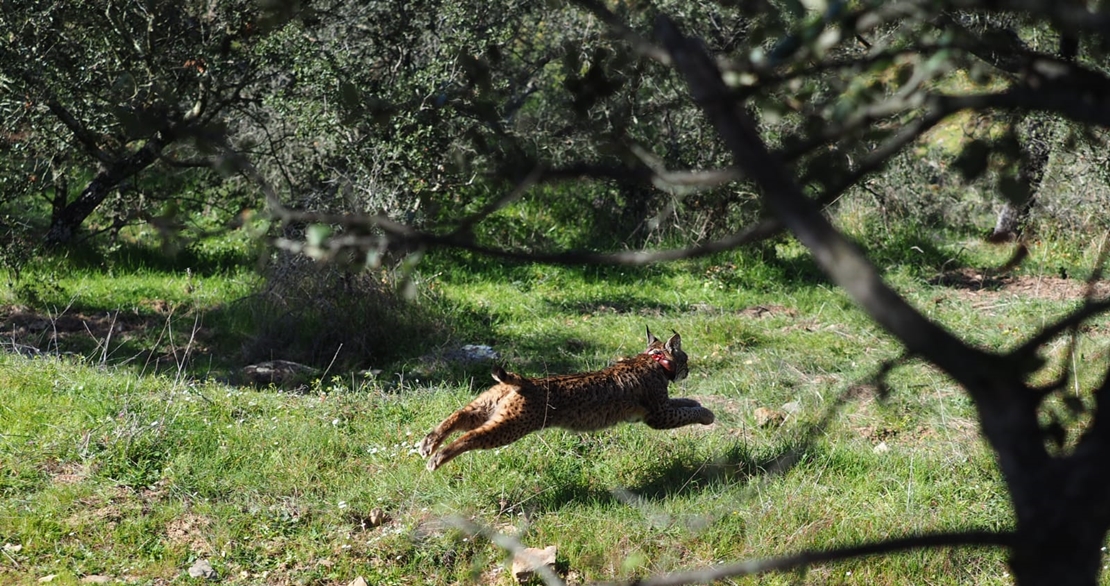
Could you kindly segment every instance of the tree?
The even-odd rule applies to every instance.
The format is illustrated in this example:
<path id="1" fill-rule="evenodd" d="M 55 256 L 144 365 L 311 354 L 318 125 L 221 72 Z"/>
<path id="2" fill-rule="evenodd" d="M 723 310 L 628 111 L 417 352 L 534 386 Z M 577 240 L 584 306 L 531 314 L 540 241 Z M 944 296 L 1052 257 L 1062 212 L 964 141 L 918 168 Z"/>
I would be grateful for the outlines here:
<path id="1" fill-rule="evenodd" d="M 733 159 L 728 167 L 707 171 L 672 172 L 640 161 L 641 181 L 673 182 L 676 177 L 701 186 L 741 178 L 756 189 L 768 216 L 716 240 L 674 250 L 613 252 L 508 250 L 491 246 L 474 236 L 474 227 L 521 198 L 538 183 L 607 176 L 602 164 L 572 175 L 541 166 L 488 205 L 455 219 L 455 229 L 401 224 L 383 215 L 345 217 L 278 210 L 278 216 L 360 227 L 359 235 L 305 244 L 325 256 L 341 249 L 454 247 L 539 262 L 639 264 L 694 256 L 742 245 L 787 230 L 809 249 L 820 266 L 868 315 L 905 346 L 905 356 L 929 361 L 957 381 L 975 404 L 984 437 L 994 451 L 1016 515 L 1014 531 L 910 536 L 828 552 L 808 552 L 779 560 L 738 564 L 644 581 L 655 584 L 681 584 L 798 566 L 816 561 L 916 547 L 973 544 L 1007 547 L 1011 571 L 1019 584 L 1097 584 L 1110 515 L 1110 370 L 1089 394 L 1063 399 L 1059 392 L 1073 383 L 1066 368 L 1047 385 L 1032 382 L 1046 367 L 1045 344 L 1064 335 L 1074 341 L 1083 322 L 1110 309 L 1109 301 L 1089 298 L 1008 352 L 977 348 L 921 314 L 891 289 L 863 251 L 831 225 L 819 209 L 867 177 L 881 171 L 893 158 L 945 119 L 962 111 L 1051 112 L 1092 129 L 1109 125 L 1110 78 L 1092 64 L 1102 63 L 1099 47 L 1110 29 L 1110 15 L 1071 3 L 1002 3 L 1028 30 L 1065 32 L 1065 48 L 1080 35 L 1089 40 L 1097 55 L 1085 63 L 972 32 L 932 3 L 830 4 L 823 14 L 798 14 L 788 33 L 767 46 L 760 35 L 715 54 L 707 50 L 714 25 L 675 5 L 661 8 L 682 14 L 682 26 L 664 14 L 655 17 L 655 43 L 643 36 L 645 13 L 616 14 L 591 0 L 577 2 L 626 43 L 614 60 L 639 59 L 649 62 L 634 70 L 667 80 L 680 75 L 692 101 Z M 1024 152 L 1009 139 L 971 142 L 958 162 L 967 177 L 974 178 L 993 166 L 1001 174 L 1000 187 L 1013 180 Z M 1002 78 L 973 66 L 973 60 L 1003 51 L 1017 74 Z M 970 92 L 952 92 L 935 83 L 952 71 L 965 71 L 984 83 Z M 959 9 L 998 10 L 1000 4 L 964 2 Z M 735 8 L 741 15 L 774 9 L 762 4 Z M 689 133 L 705 132 L 704 124 L 684 118 Z M 780 131 L 776 149 L 768 146 L 767 132 Z M 785 119 L 792 124 L 769 126 L 773 119 Z M 687 36 L 683 28 L 697 29 L 697 36 Z M 627 142 L 634 129 L 616 139 Z M 691 103 L 672 105 L 678 112 Z"/>
<path id="2" fill-rule="evenodd" d="M 218 181 L 204 152 L 205 143 L 226 133 L 231 113 L 247 109 L 266 74 L 257 66 L 253 46 L 264 33 L 264 24 L 249 2 L 229 2 L 200 6 L 154 0 L 134 0 L 91 7 L 86 2 L 19 2 L 6 4 L 0 23 L 9 36 L 0 53 L 0 71 L 6 88 L 0 106 L 6 117 L 5 162 L 20 171 L 4 179 L 3 203 L 35 207 L 34 197 L 44 198 L 49 206 L 49 224 L 43 239 L 50 244 L 70 244 L 88 217 L 114 195 L 118 199 L 109 214 L 109 229 L 167 214 L 190 196 L 194 187 Z M 147 170 L 160 167 L 157 177 Z"/>

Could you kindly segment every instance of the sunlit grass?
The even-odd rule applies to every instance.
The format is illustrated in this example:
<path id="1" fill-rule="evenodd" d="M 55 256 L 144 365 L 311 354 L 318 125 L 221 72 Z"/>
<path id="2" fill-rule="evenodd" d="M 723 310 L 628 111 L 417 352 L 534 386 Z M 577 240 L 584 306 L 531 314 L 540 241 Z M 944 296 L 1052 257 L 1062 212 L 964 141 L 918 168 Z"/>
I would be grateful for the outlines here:
<path id="1" fill-rule="evenodd" d="M 383 372 L 371 380 L 338 371 L 296 393 L 236 387 L 171 371 L 159 376 L 83 356 L 0 357 L 0 540 L 5 544 L 0 581 L 28 585 L 49 574 L 64 585 L 94 574 L 141 583 L 190 583 L 186 570 L 197 559 L 208 559 L 226 583 L 346 584 L 361 574 L 372 584 L 512 583 L 502 549 L 450 525 L 455 515 L 516 536 L 529 547 L 559 546 L 559 570 L 573 582 L 619 579 L 928 531 L 1009 527 L 1011 512 L 990 454 L 978 436 L 972 404 L 946 377 L 926 365 L 910 361 L 889 376 L 891 395 L 882 397 L 869 384 L 883 361 L 898 357 L 900 348 L 815 271 L 800 246 L 784 240 L 769 260 L 743 252 L 643 269 L 508 265 L 453 255 L 431 256 L 419 271 L 422 301 L 456 317 L 453 343 L 490 344 L 511 369 L 530 375 L 598 368 L 642 349 L 645 325 L 662 334 L 678 329 L 691 360 L 691 374 L 672 393 L 697 398 L 718 413 L 716 425 L 660 432 L 632 424 L 585 435 L 549 429 L 497 450 L 469 453 L 432 474 L 411 446 L 438 421 L 486 386 L 488 366 L 432 368 L 417 354 L 381 365 Z M 947 265 L 910 266 L 917 252 L 886 252 L 891 280 L 919 309 L 977 345 L 1006 349 L 1065 310 L 1075 301 L 929 284 Z M 187 305 L 196 313 L 233 302 L 253 281 L 250 272 L 98 271 L 53 272 L 40 268 L 60 289 L 84 302 L 103 294 L 102 307 L 145 307 L 153 297 Z M 980 549 L 923 551 L 814 567 L 804 573 L 760 577 L 742 583 L 991 584 L 1007 582 L 1002 552 Z M 994 264 L 999 253 L 975 246 L 944 244 L 938 250 L 976 271 Z M 758 427 L 753 412 L 762 406 L 787 415 L 782 426 Z M 8 302 L 28 303 L 27 291 L 6 290 Z M 1074 365 L 1088 381 L 1098 365 Z"/>

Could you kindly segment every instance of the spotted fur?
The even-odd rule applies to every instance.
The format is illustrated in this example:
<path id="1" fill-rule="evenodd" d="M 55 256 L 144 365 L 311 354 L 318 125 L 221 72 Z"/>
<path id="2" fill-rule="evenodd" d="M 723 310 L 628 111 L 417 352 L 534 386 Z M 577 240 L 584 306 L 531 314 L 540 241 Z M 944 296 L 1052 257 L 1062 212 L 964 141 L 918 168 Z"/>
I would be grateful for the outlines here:
<path id="1" fill-rule="evenodd" d="M 419 443 L 419 454 L 428 458 L 427 469 L 433 470 L 465 452 L 476 449 L 487 449 L 507 445 L 534 431 L 550 427 L 560 427 L 577 431 L 590 431 L 606 428 L 622 422 L 643 422 L 655 429 L 669 429 L 697 423 L 709 425 L 714 421 L 714 414 L 694 400 L 669 398 L 667 390 L 669 382 L 683 379 L 688 375 L 687 355 L 681 350 L 681 337 L 676 333 L 664 343 L 647 330 L 647 349 L 641 354 L 621 361 L 601 371 L 530 379 L 495 367 L 493 376 L 497 383 L 468 404 L 445 419 Z M 440 444 L 454 432 L 466 433 L 440 450 Z"/>

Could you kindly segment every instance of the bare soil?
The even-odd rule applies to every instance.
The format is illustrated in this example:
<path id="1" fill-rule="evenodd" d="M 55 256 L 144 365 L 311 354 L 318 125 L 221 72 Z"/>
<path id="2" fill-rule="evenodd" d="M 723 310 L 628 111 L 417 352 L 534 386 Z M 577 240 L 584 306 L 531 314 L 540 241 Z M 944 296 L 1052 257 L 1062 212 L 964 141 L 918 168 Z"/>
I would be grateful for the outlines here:
<path id="1" fill-rule="evenodd" d="M 1110 295 L 1110 281 L 1099 281 L 1089 284 L 1083 281 L 1047 276 L 996 275 L 970 268 L 964 268 L 944 273 L 928 282 L 933 285 L 946 287 L 959 294 L 970 298 L 1000 296 L 1015 296 L 1056 301 L 1079 300 L 1089 295 L 1094 298 L 1104 298 Z"/>

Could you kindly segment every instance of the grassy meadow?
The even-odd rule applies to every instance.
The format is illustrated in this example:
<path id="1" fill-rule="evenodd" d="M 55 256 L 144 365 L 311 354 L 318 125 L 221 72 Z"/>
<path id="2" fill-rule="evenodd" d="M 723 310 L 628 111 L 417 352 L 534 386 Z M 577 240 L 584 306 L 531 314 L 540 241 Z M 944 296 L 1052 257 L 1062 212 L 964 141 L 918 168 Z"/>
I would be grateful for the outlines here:
<path id="1" fill-rule="evenodd" d="M 416 297 L 399 310 L 405 317 L 382 334 L 397 337 L 356 369 L 338 359 L 305 386 L 293 390 L 237 384 L 244 348 L 257 347 L 259 310 L 250 303 L 262 286 L 252 256 L 202 250 L 165 263 L 139 249 L 100 258 L 36 260 L 0 291 L 5 343 L 0 370 L 0 584 L 76 584 L 102 578 L 132 584 L 197 584 L 186 569 L 207 559 L 223 584 L 347 584 L 361 575 L 370 584 L 514 584 L 503 549 L 465 529 L 459 518 L 514 537 L 528 547 L 558 546 L 558 571 L 568 582 L 613 581 L 925 531 L 1007 528 L 1012 515 L 991 455 L 978 436 L 973 407 L 959 389 L 934 369 L 912 360 L 892 372 L 886 394 L 872 383 L 881 362 L 898 357 L 900 349 L 821 276 L 798 244 L 782 239 L 774 246 L 647 268 L 589 268 L 510 264 L 454 253 L 430 253 L 411 276 Z M 671 394 L 696 398 L 717 413 L 717 423 L 663 432 L 632 424 L 585 435 L 550 429 L 498 450 L 468 453 L 431 474 L 412 447 L 430 428 L 489 384 L 489 362 L 459 363 L 444 357 L 463 344 L 490 344 L 510 369 L 532 376 L 600 368 L 615 358 L 643 350 L 645 325 L 660 335 L 677 329 L 690 356 L 690 375 Z M 893 284 L 926 314 L 981 346 L 1005 349 L 1078 302 L 1097 247 L 1040 240 L 1019 272 L 991 277 L 987 269 L 1004 264 L 1008 251 L 955 235 L 940 242 L 891 239 L 873 253 Z M 745 584 L 1009 584 L 1001 551 L 960 547 L 819 565 L 806 571 L 736 580 Z M 1093 361 L 1056 366 L 1094 378 L 1102 367 Z M 1084 344 L 1094 348 L 1107 331 L 1103 320 L 1092 327 Z M 783 418 L 758 425 L 758 408 L 768 408 Z"/>

